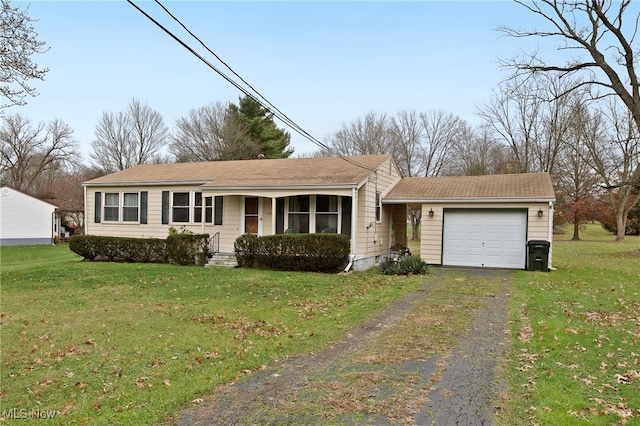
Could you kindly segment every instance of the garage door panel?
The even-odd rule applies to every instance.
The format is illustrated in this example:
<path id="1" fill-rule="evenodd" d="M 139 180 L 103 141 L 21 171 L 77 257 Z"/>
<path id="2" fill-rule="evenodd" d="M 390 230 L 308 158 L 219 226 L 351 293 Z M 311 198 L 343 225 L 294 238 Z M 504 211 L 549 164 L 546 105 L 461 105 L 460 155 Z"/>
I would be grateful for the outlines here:
<path id="1" fill-rule="evenodd" d="M 443 235 L 443 264 L 453 266 L 495 267 L 523 269 L 525 265 L 527 216 L 525 211 L 496 211 L 454 211 L 445 211 Z"/>

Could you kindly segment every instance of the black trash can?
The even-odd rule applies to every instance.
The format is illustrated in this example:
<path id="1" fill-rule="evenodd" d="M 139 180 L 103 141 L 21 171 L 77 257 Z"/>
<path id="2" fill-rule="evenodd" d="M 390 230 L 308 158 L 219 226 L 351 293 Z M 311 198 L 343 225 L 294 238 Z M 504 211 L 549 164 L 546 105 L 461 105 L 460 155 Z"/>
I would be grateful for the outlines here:
<path id="1" fill-rule="evenodd" d="M 528 255 L 527 270 L 549 272 L 548 262 L 549 258 L 550 242 L 543 240 L 531 240 L 527 242 L 528 248 Z"/>

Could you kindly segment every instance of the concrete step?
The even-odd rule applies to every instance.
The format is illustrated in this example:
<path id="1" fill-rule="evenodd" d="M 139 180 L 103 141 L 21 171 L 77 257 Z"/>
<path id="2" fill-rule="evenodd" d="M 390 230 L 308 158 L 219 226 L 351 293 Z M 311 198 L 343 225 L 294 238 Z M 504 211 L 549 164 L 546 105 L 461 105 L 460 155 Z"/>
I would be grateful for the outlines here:
<path id="1" fill-rule="evenodd" d="M 237 267 L 238 265 L 235 254 L 233 253 L 217 253 L 211 256 L 205 266 L 208 267 Z"/>

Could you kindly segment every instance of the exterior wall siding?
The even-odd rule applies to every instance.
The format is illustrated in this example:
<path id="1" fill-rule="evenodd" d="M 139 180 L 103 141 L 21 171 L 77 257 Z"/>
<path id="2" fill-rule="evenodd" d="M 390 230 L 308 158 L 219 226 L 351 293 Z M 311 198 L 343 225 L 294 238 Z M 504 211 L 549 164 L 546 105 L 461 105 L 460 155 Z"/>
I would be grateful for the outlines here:
<path id="1" fill-rule="evenodd" d="M 0 196 L 0 245 L 37 244 L 52 244 L 54 235 L 54 213 L 57 208 L 53 205 L 8 187 L 3 187 Z"/>
<path id="2" fill-rule="evenodd" d="M 553 210 L 547 202 L 531 203 L 479 203 L 424 204 L 422 207 L 421 242 L 420 246 L 421 256 L 427 263 L 438 265 L 442 264 L 443 229 L 444 209 L 450 208 L 469 209 L 527 209 L 528 213 L 527 232 L 527 241 L 532 240 L 544 240 L 552 242 L 552 233 L 550 233 L 550 221 L 553 217 Z M 434 212 L 434 217 L 429 217 L 428 213 L 431 208 Z M 539 209 L 543 211 L 543 216 L 539 218 L 538 213 Z M 550 253 L 549 263 L 551 263 L 551 251 Z"/>
<path id="3" fill-rule="evenodd" d="M 224 196 L 223 225 L 195 223 L 176 223 L 162 224 L 162 191 L 172 191 L 185 192 L 198 191 L 196 186 L 185 187 L 181 186 L 159 186 L 157 187 L 113 187 L 87 188 L 86 207 L 88 214 L 86 218 L 86 234 L 91 235 L 115 236 L 142 238 L 166 238 L 169 233 L 169 228 L 184 229 L 197 233 L 206 233 L 213 235 L 220 231 L 220 251 L 233 251 L 233 243 L 239 234 L 240 216 L 240 196 Z M 100 191 L 104 196 L 104 192 L 139 192 L 143 190 L 148 191 L 148 209 L 147 224 L 141 224 L 137 222 L 126 223 L 122 222 L 107 222 L 95 223 L 94 213 L 95 199 L 95 192 Z"/>
<path id="4" fill-rule="evenodd" d="M 380 221 L 376 221 L 376 192 L 380 193 L 382 198 L 400 180 L 401 176 L 399 171 L 390 158 L 379 167 L 377 173 L 372 173 L 365 184 L 358 190 L 358 222 L 357 245 L 356 249 L 358 257 L 376 259 L 387 254 L 391 246 L 391 219 L 394 209 L 392 205 L 382 204 Z"/>

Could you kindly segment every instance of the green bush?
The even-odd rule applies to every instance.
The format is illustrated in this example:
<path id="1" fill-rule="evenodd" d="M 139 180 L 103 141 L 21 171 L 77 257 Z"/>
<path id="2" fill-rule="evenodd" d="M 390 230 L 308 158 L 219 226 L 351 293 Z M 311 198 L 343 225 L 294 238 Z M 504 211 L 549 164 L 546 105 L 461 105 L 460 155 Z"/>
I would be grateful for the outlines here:
<path id="1" fill-rule="evenodd" d="M 169 234 L 166 241 L 167 253 L 168 260 L 172 263 L 183 265 L 189 265 L 194 264 L 196 253 L 202 252 L 207 250 L 209 234 L 203 234 L 179 233 Z"/>
<path id="2" fill-rule="evenodd" d="M 146 263 L 150 262 L 165 263 L 168 261 L 166 240 L 151 238 L 132 238 L 86 235 L 75 235 L 70 238 L 69 247 L 71 251 L 81 256 L 86 260 L 105 259 L 112 261 L 117 260 L 131 262 L 137 262 Z"/>
<path id="3" fill-rule="evenodd" d="M 381 272 L 386 275 L 420 275 L 429 273 L 429 268 L 426 262 L 419 257 L 415 256 L 399 256 L 397 257 L 389 257 L 384 261 L 380 263 L 379 267 Z"/>
<path id="4" fill-rule="evenodd" d="M 350 240 L 346 235 L 325 233 L 309 234 L 282 234 L 258 237 L 254 236 L 244 235 L 235 240 L 234 247 L 239 265 L 251 267 L 256 266 L 279 270 L 325 272 L 337 272 L 347 264 L 350 250 Z"/>
<path id="5" fill-rule="evenodd" d="M 103 237 L 84 235 L 75 235 L 70 238 L 69 243 L 69 249 L 82 257 L 86 260 L 94 260 L 99 254 L 97 248 L 96 240 Z"/>
<path id="6" fill-rule="evenodd" d="M 236 239 L 234 243 L 234 251 L 236 255 L 237 261 L 239 266 L 254 267 L 254 256 L 256 248 L 257 236 L 253 234 L 243 234 Z"/>

